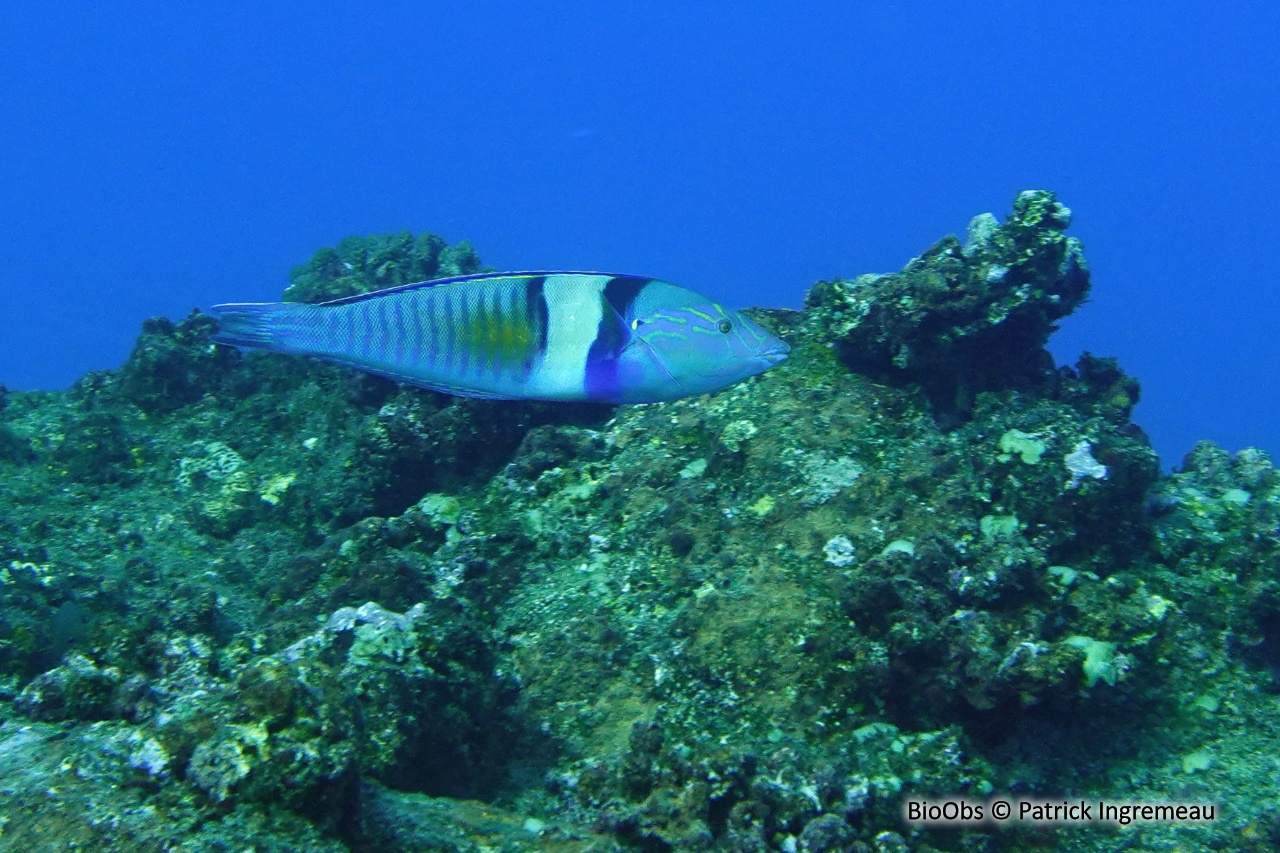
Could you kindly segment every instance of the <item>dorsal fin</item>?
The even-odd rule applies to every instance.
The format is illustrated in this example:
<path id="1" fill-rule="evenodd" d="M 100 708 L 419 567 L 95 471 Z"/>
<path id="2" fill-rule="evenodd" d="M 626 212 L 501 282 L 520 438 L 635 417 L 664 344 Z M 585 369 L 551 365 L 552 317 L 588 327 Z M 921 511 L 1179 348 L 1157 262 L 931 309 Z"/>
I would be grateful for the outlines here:
<path id="1" fill-rule="evenodd" d="M 391 294 L 429 288 L 434 288 L 492 280 L 519 280 L 539 277 L 572 275 L 577 276 L 608 276 L 612 278 L 632 279 L 637 277 L 610 273 L 579 271 L 518 271 L 516 272 L 492 272 L 430 280 L 397 286 L 313 304 L 325 306 L 345 305 Z"/>

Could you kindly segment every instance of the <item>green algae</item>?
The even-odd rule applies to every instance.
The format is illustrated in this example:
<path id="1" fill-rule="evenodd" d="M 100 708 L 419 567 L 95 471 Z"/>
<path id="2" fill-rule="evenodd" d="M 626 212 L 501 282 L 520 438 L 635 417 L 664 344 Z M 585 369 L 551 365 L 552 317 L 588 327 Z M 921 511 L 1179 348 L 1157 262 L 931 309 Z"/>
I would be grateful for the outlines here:
<path id="1" fill-rule="evenodd" d="M 39 828 L 89 849 L 113 849 L 74 815 L 94 796 L 138 850 L 192 829 L 232 850 L 266 837 L 283 849 L 474 849 L 499 837 L 507 849 L 688 850 L 1042 850 L 1037 835 L 927 832 L 901 823 L 901 796 L 1009 793 L 1233 801 L 1233 817 L 1210 829 L 1134 828 L 1135 844 L 1265 849 L 1269 836 L 1248 821 L 1277 796 L 1262 758 L 1280 727 L 1266 700 L 1280 642 L 1279 476 L 1263 453 L 1200 446 L 1168 477 L 1129 417 L 1139 389 L 1112 360 L 1085 355 L 1071 367 L 1054 367 L 1042 344 L 1090 286 L 1080 244 L 1062 235 L 1070 214 L 1046 192 L 1020 195 L 1010 220 L 975 219 L 968 246 L 946 239 L 894 275 L 819 284 L 804 311 L 751 314 L 794 344 L 791 359 L 765 374 L 714 396 L 617 409 L 454 400 L 320 364 L 209 347 L 209 318 L 148 322 L 126 366 L 58 394 L 3 394 L 0 515 L 0 739 L 41 773 L 39 786 L 3 780 L 26 805 L 67 765 L 78 769 L 57 819 L 28 808 L 4 830 L 26 839 Z M 470 250 L 449 255 L 438 237 L 399 235 L 348 240 L 295 271 L 289 299 L 323 299 L 480 267 Z M 1061 849 L 1106 850 L 1114 837 L 1060 833 Z M 1075 478 L 1069 460 L 1082 443 L 1107 476 Z M 1212 742 L 1213 766 L 1183 765 Z M 150 828 L 131 818 L 142 807 L 158 815 Z M 9 724 L 36 726 L 25 740 Z"/>
<path id="2" fill-rule="evenodd" d="M 1081 650 L 1084 654 L 1082 665 L 1086 686 L 1092 688 L 1101 680 L 1114 687 L 1121 671 L 1117 665 L 1116 644 L 1076 635 L 1065 639 L 1065 644 Z"/>
<path id="3" fill-rule="evenodd" d="M 999 447 L 1002 452 L 999 461 L 1007 461 L 1016 455 L 1026 464 L 1033 465 L 1038 463 L 1045 452 L 1046 444 L 1039 436 L 1023 432 L 1015 428 L 1009 430 L 1002 435 L 999 441 Z"/>

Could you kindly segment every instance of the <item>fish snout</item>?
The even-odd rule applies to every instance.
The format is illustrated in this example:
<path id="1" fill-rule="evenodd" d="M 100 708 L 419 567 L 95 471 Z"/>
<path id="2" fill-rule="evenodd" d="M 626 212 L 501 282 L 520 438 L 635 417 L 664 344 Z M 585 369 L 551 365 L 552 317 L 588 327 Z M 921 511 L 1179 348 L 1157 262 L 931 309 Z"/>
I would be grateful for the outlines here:
<path id="1" fill-rule="evenodd" d="M 774 337 L 772 341 L 761 350 L 760 357 L 771 366 L 779 363 L 785 360 L 789 355 L 791 348 L 789 344 L 778 338 Z"/>

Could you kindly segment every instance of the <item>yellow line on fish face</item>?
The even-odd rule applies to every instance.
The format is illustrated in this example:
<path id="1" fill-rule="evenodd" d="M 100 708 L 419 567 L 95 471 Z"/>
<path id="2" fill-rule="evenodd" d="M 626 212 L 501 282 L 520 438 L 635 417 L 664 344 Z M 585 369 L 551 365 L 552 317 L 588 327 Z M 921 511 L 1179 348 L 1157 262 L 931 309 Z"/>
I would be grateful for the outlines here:
<path id="1" fill-rule="evenodd" d="M 644 339 L 650 341 L 661 339 L 668 339 L 681 340 L 685 338 L 683 332 L 678 332 L 658 330 L 654 330 L 643 335 Z"/>

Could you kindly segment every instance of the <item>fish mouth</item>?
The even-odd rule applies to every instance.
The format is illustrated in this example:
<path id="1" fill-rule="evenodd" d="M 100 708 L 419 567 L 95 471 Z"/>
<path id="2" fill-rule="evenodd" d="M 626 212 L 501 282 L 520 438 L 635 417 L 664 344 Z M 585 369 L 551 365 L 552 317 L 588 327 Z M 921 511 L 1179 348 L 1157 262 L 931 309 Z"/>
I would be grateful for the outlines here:
<path id="1" fill-rule="evenodd" d="M 788 358 L 791 348 L 786 342 L 775 338 L 773 342 L 759 353 L 758 357 L 770 366 L 776 365 Z"/>

